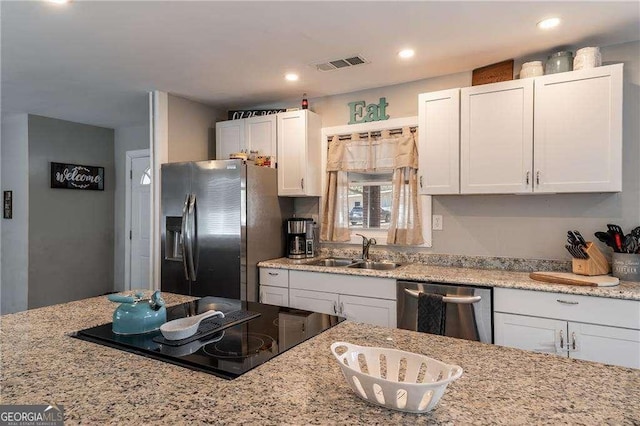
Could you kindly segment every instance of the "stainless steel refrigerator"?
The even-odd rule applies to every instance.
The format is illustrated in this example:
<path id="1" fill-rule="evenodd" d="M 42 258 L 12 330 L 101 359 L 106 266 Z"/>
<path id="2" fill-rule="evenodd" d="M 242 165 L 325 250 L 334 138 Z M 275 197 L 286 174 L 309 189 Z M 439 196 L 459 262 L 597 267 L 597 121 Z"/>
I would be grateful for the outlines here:
<path id="1" fill-rule="evenodd" d="M 254 301 L 258 301 L 258 272 L 256 264 L 260 261 L 284 256 L 284 240 L 283 225 L 285 218 L 292 216 L 292 199 L 277 196 L 276 169 L 245 164 L 242 160 L 215 160 L 212 161 L 162 164 L 161 169 L 162 240 L 161 245 L 161 291 L 198 296 L 215 296 Z"/>

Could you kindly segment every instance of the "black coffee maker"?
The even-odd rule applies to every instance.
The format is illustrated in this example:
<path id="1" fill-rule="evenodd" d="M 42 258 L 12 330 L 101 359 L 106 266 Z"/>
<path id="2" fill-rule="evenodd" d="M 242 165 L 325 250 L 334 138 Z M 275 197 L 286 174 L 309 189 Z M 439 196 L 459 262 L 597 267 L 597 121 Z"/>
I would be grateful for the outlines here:
<path id="1" fill-rule="evenodd" d="M 307 243 L 307 235 L 308 227 L 312 227 L 313 223 L 312 219 L 302 218 L 292 218 L 286 220 L 286 237 L 287 257 L 294 259 L 302 259 L 307 257 L 307 253 L 306 249 Z"/>

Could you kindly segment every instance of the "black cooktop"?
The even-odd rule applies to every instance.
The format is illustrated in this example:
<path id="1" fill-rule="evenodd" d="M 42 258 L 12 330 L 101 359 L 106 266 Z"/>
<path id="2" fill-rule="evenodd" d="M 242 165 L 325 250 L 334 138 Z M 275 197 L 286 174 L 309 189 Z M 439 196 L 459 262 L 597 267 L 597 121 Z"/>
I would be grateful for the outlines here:
<path id="1" fill-rule="evenodd" d="M 194 301 L 167 308 L 167 321 L 195 315 L 211 310 L 218 310 L 226 314 L 239 311 L 249 311 L 258 315 L 247 321 L 213 334 L 208 334 L 197 340 L 179 346 L 162 344 L 162 335 L 159 330 L 149 333 L 134 335 L 118 335 L 113 333 L 111 323 L 79 331 L 74 337 L 193 369 L 210 373 L 226 379 L 233 379 L 298 344 L 336 325 L 345 319 L 337 316 L 252 302 L 215 297 L 205 297 Z"/>

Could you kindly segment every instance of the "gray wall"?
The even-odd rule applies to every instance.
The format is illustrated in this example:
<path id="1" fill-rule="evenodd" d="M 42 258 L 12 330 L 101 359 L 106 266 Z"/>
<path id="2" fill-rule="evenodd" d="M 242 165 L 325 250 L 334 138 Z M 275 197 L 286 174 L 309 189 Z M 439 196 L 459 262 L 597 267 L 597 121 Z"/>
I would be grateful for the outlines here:
<path id="1" fill-rule="evenodd" d="M 623 175 L 623 193 L 594 194 L 521 195 L 433 196 L 433 214 L 443 215 L 444 230 L 433 232 L 433 248 L 419 250 L 437 253 L 554 259 L 570 259 L 564 248 L 567 229 L 578 229 L 591 240 L 595 231 L 603 229 L 607 223 L 617 223 L 627 230 L 640 224 L 640 132 L 639 128 L 640 106 L 640 41 L 602 48 L 603 62 L 608 63 L 624 62 Z M 388 104 L 387 113 L 393 118 L 417 115 L 417 95 L 420 93 L 471 85 L 471 71 L 386 87 L 310 100 L 310 108 L 321 115 L 324 127 L 343 125 L 349 121 L 348 102 L 362 100 L 368 103 L 377 102 L 380 97 L 386 97 Z M 318 199 L 296 203 L 297 214 L 307 215 L 318 211 Z M 542 52 L 537 55 L 516 60 L 515 75 L 519 72 L 521 63 L 528 60 L 545 59 L 550 52 Z M 297 106 L 299 99 L 277 104 L 263 105 L 259 107 L 286 107 Z"/>
<path id="2" fill-rule="evenodd" d="M 1 269 L 0 314 L 12 313 L 27 309 L 28 295 L 28 182 L 28 114 L 17 114 L 2 117 L 1 148 L 1 189 L 13 191 L 13 219 L 2 219 L 1 236 Z"/>
<path id="3" fill-rule="evenodd" d="M 207 105 L 172 95 L 168 95 L 168 158 L 169 162 L 199 161 L 215 158 L 214 134 L 215 124 L 219 111 Z"/>
<path id="4" fill-rule="evenodd" d="M 100 295 L 113 289 L 114 219 L 114 130 L 38 116 L 29 115 L 29 263 L 28 267 L 29 287 L 28 305 L 30 309 Z M 105 191 L 50 189 L 50 161 L 105 167 Z"/>
<path id="5" fill-rule="evenodd" d="M 124 127 L 115 129 L 114 149 L 115 153 L 115 197 L 114 204 L 115 208 L 114 212 L 115 216 L 114 231 L 114 290 L 121 291 L 125 289 L 125 251 L 126 233 L 125 228 L 126 206 L 125 198 L 126 196 L 126 186 L 129 180 L 126 174 L 126 152 L 133 150 L 149 149 L 150 145 L 150 134 L 149 123 L 144 124 Z"/>

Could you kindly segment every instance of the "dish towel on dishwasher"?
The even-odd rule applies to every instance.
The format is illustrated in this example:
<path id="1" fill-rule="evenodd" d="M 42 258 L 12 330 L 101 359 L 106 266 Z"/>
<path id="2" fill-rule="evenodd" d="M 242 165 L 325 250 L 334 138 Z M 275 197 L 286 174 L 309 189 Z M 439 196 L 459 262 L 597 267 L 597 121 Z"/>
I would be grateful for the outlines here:
<path id="1" fill-rule="evenodd" d="M 445 328 L 446 308 L 446 304 L 443 300 L 443 296 L 442 295 L 420 292 L 418 298 L 418 318 L 417 331 L 422 332 L 439 335 L 444 335 Z"/>

